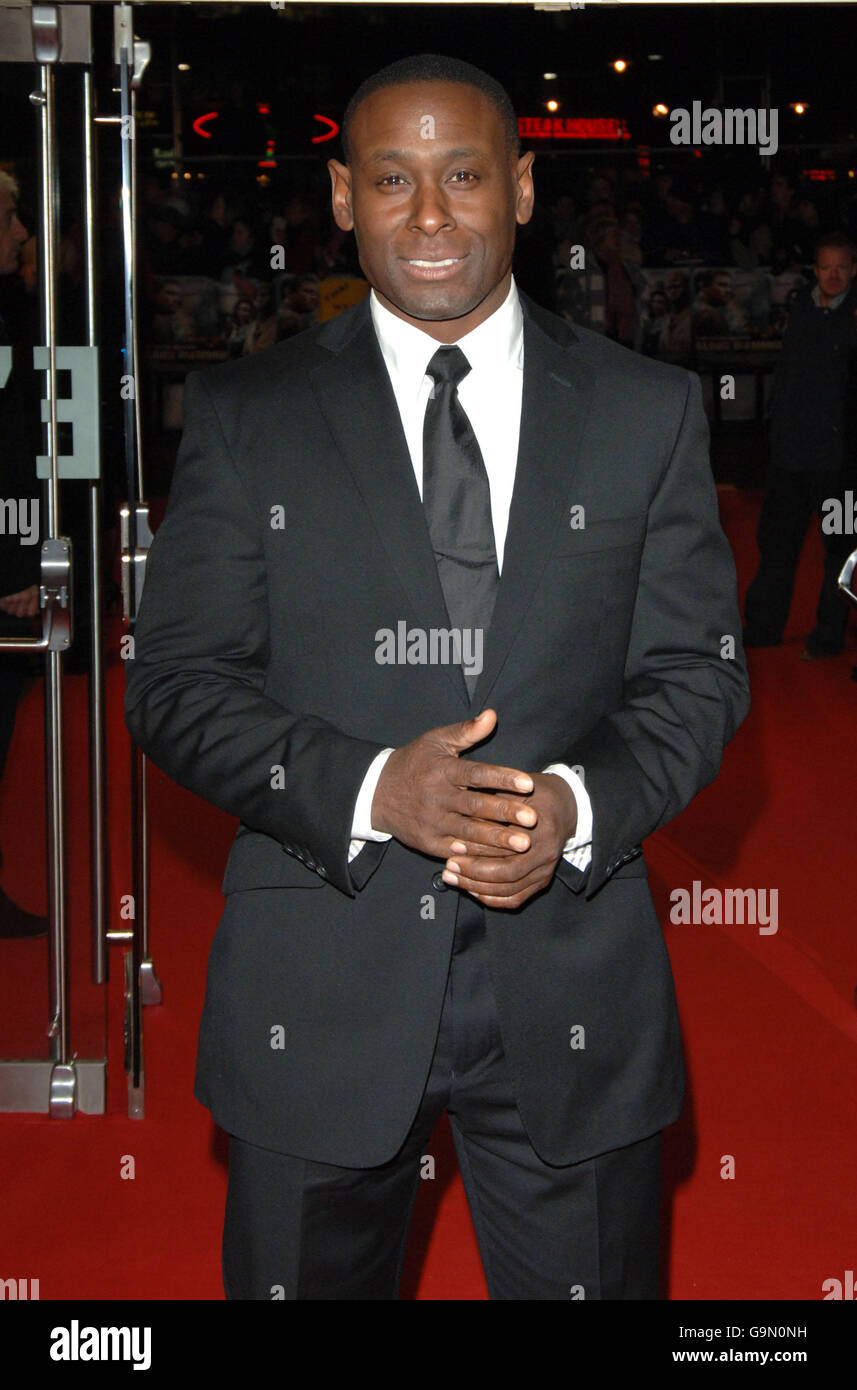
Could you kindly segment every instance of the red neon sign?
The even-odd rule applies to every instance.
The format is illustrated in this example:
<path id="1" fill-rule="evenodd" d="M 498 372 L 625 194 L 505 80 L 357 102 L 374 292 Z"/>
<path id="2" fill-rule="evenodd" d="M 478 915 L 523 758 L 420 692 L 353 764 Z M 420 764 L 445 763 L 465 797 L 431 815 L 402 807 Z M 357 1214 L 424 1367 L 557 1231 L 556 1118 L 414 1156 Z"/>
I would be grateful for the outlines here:
<path id="1" fill-rule="evenodd" d="M 312 137 L 312 143 L 320 143 L 334 138 L 339 132 L 339 125 L 331 119 L 319 114 L 314 114 L 314 119 L 323 123 L 331 128 L 326 133 Z"/>
<path id="2" fill-rule="evenodd" d="M 192 127 L 195 133 L 204 138 L 209 139 L 213 138 L 211 132 L 202 128 L 202 124 L 218 117 L 219 113 L 216 111 L 212 111 L 201 116 L 194 120 Z"/>
<path id="3" fill-rule="evenodd" d="M 555 117 L 518 117 L 519 134 L 522 138 L 536 139 L 619 140 L 630 140 L 630 135 L 625 120 L 620 118 L 573 118 Z"/>

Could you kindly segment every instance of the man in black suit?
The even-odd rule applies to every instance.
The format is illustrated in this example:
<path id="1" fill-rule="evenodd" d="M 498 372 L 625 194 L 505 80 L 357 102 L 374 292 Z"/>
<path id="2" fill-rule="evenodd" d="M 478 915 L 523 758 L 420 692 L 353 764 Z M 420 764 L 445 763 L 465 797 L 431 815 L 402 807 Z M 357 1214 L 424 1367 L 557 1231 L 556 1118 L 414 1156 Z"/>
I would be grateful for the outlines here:
<path id="1" fill-rule="evenodd" d="M 669 964 L 639 844 L 711 780 L 748 703 L 732 559 L 718 521 L 698 379 L 565 324 L 518 294 L 510 272 L 516 230 L 533 209 L 532 154 L 519 155 L 515 115 L 504 89 L 471 65 L 429 55 L 392 64 L 357 90 L 343 121 L 344 162 L 329 161 L 337 226 L 354 230 L 371 297 L 334 320 L 253 358 L 188 377 L 184 436 L 166 516 L 150 554 L 126 699 L 127 726 L 148 755 L 174 779 L 241 819 L 222 885 L 227 902 L 211 950 L 195 1092 L 231 1137 L 223 1264 L 227 1298 L 395 1299 L 421 1156 L 440 1112 L 448 1110 L 492 1299 L 657 1298 L 661 1129 L 679 1114 L 683 1089 L 682 1051 Z"/>

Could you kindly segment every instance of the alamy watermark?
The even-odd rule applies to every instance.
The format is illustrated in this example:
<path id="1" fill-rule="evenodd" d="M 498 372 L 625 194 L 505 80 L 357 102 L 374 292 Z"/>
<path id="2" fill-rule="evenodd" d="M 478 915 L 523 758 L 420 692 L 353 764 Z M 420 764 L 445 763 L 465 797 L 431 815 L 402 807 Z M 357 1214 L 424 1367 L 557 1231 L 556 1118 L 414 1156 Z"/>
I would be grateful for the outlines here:
<path id="1" fill-rule="evenodd" d="M 669 921 L 674 924 L 715 925 L 751 924 L 758 925 L 759 934 L 770 935 L 778 932 L 778 889 L 733 889 L 703 888 L 700 880 L 694 880 L 691 890 L 680 888 L 671 891 Z"/>
<path id="2" fill-rule="evenodd" d="M 39 542 L 39 498 L 0 498 L 0 535 L 18 535 L 21 545 L 33 545 Z"/>
<path id="3" fill-rule="evenodd" d="M 716 108 L 703 108 L 702 101 L 693 101 L 690 111 L 685 108 L 673 108 L 668 115 L 671 123 L 670 142 L 676 145 L 756 145 L 761 155 L 770 156 L 776 154 L 778 147 L 778 108 L 727 108 L 722 111 Z"/>
<path id="4" fill-rule="evenodd" d="M 392 628 L 379 628 L 375 634 L 376 647 L 375 659 L 378 664 L 399 665 L 461 665 L 466 675 L 479 675 L 483 668 L 483 650 L 484 630 L 480 628 L 408 628 L 406 620 L 398 620 L 395 632 Z"/>

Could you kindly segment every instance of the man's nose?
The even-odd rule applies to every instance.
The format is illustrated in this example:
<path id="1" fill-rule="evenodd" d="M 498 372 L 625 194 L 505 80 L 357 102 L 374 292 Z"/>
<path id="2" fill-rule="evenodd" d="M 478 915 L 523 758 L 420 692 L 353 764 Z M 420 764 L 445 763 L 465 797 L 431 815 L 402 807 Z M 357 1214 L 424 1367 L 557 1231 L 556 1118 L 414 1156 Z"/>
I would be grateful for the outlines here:
<path id="1" fill-rule="evenodd" d="M 410 224 L 430 233 L 436 232 L 440 227 L 452 225 L 452 217 L 442 191 L 432 184 L 418 185 L 414 193 L 411 212 Z"/>

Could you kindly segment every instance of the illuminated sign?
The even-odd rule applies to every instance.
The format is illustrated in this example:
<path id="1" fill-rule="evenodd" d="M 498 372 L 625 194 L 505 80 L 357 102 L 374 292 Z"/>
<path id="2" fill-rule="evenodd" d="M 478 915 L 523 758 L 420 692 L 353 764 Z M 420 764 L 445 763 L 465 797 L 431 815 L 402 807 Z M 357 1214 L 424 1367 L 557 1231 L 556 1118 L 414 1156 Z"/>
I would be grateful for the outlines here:
<path id="1" fill-rule="evenodd" d="M 803 176 L 807 178 L 811 181 L 835 181 L 835 170 L 832 168 L 811 168 L 802 171 Z"/>
<path id="2" fill-rule="evenodd" d="M 212 132 L 202 128 L 204 123 L 217 118 L 219 114 L 217 111 L 212 111 L 201 116 L 193 121 L 193 128 L 194 132 L 203 138 L 212 139 Z"/>
<path id="3" fill-rule="evenodd" d="M 629 140 L 630 136 L 626 122 L 620 118 L 574 118 L 553 116 L 549 117 L 518 117 L 519 136 L 526 139 L 559 139 L 608 141 Z"/>
<path id="4" fill-rule="evenodd" d="M 339 132 L 339 125 L 331 119 L 319 114 L 314 114 L 314 119 L 323 123 L 331 128 L 324 133 L 312 137 L 312 143 L 320 143 L 334 138 Z"/>

